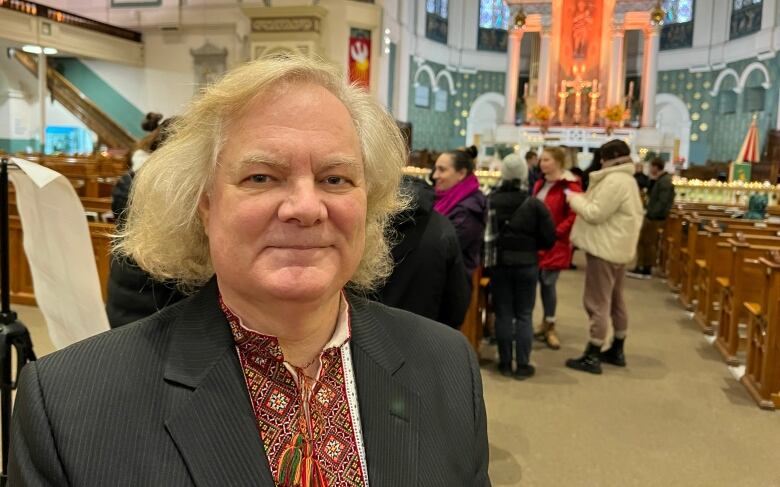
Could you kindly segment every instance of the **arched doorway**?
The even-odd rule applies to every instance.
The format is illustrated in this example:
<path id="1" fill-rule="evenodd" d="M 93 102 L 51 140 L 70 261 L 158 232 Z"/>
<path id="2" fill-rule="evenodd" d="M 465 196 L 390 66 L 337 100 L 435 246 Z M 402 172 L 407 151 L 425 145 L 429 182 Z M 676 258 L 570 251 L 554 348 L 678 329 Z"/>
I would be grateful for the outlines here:
<path id="1" fill-rule="evenodd" d="M 489 92 L 483 94 L 476 99 L 471 106 L 467 120 L 466 135 L 466 146 L 473 145 L 477 139 L 482 146 L 494 143 L 496 129 L 501 123 L 504 111 L 505 99 L 504 95 L 496 92 Z"/>
<path id="2" fill-rule="evenodd" d="M 661 93 L 656 96 L 656 115 L 657 127 L 666 139 L 676 140 L 679 145 L 679 149 L 678 156 L 685 159 L 685 167 L 688 164 L 690 152 L 690 144 L 691 122 L 689 110 L 686 105 L 681 99 L 674 95 L 666 93 Z"/>

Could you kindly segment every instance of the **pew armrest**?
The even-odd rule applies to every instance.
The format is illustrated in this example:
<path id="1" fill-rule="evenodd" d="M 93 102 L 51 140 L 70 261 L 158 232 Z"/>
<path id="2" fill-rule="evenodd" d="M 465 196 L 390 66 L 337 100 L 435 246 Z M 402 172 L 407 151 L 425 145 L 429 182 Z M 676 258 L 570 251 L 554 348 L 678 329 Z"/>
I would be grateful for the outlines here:
<path id="1" fill-rule="evenodd" d="M 729 288 L 730 284 L 730 282 L 729 278 L 725 277 L 719 277 L 715 279 L 717 283 L 721 288 L 725 288 L 723 289 Z"/>
<path id="2" fill-rule="evenodd" d="M 751 302 L 744 302 L 744 307 L 747 311 L 750 314 L 756 317 L 760 317 L 762 308 L 760 304 L 759 303 Z"/>
<path id="3" fill-rule="evenodd" d="M 707 267 L 706 262 L 706 260 L 702 259 L 697 259 L 695 262 L 696 266 L 699 268 L 705 268 Z"/>

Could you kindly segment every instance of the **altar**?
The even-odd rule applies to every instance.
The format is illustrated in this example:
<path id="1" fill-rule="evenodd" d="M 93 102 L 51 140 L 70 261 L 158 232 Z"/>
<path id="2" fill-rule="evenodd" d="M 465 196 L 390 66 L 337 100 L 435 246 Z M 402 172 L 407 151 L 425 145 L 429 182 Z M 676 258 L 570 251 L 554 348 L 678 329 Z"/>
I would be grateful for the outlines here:
<path id="1" fill-rule="evenodd" d="M 655 112 L 660 25 L 665 14 L 655 1 L 647 0 L 507 0 L 513 20 L 508 38 L 504 117 L 492 135 L 494 143 L 513 145 L 521 150 L 549 144 L 573 147 L 580 151 L 579 165 L 589 162 L 591 151 L 610 139 L 619 138 L 628 142 L 637 156 L 649 153 L 662 154 L 672 161 L 681 159 L 679 151 L 681 141 L 664 135 L 656 129 Z M 627 80 L 626 35 L 637 30 L 633 37 L 641 40 L 641 75 Z M 521 57 L 522 39 L 532 33 L 539 50 L 530 58 Z M 530 78 L 520 81 L 521 67 L 530 73 Z M 524 107 L 524 117 L 518 114 L 518 106 Z M 630 116 L 638 114 L 632 124 Z"/>

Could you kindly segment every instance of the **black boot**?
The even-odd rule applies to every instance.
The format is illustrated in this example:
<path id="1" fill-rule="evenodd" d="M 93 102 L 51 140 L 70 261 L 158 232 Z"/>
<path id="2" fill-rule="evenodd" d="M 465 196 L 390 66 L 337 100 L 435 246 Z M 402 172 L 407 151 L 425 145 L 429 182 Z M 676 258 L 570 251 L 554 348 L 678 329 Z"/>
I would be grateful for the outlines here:
<path id="1" fill-rule="evenodd" d="M 600 346 L 589 342 L 584 353 L 580 358 L 566 360 L 566 366 L 573 369 L 591 373 L 594 374 L 601 374 L 602 372 L 600 361 Z"/>
<path id="2" fill-rule="evenodd" d="M 497 344 L 499 359 L 498 370 L 501 375 L 508 377 L 512 375 L 512 342 L 504 340 L 497 340 Z"/>
<path id="3" fill-rule="evenodd" d="M 600 361 L 621 367 L 626 367 L 626 362 L 624 354 L 624 346 L 625 338 L 622 339 L 614 338 L 612 343 L 609 349 L 601 353 Z"/>

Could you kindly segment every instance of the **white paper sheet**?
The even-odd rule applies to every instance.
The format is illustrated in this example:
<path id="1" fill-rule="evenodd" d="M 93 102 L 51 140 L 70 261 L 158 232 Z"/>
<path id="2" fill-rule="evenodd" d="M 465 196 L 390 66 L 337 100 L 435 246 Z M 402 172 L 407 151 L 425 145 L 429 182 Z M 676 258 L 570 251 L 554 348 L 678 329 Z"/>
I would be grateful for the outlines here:
<path id="1" fill-rule="evenodd" d="M 82 204 L 69 181 L 62 175 L 41 165 L 17 158 L 10 159 L 19 169 L 9 169 L 9 178 L 15 187 L 18 210 L 22 225 L 24 249 L 30 266 L 37 304 L 46 320 L 51 340 L 55 347 L 59 349 L 81 340 L 109 329 L 109 325 L 102 298 L 100 284 L 89 231 Z"/>

